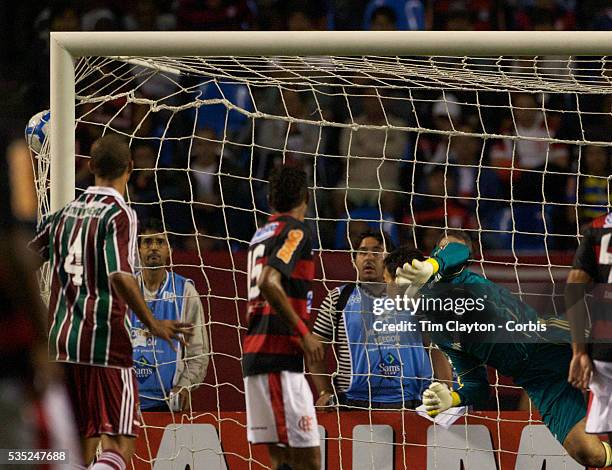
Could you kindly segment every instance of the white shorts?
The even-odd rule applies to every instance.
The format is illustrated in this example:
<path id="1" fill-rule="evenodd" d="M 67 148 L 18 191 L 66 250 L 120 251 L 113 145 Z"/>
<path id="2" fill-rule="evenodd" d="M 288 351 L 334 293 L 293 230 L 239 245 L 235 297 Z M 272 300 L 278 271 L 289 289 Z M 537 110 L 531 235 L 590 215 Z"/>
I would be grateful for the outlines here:
<path id="1" fill-rule="evenodd" d="M 589 386 L 591 393 L 587 412 L 586 433 L 599 434 L 612 432 L 612 363 L 598 361 L 594 361 L 594 371 Z"/>
<path id="2" fill-rule="evenodd" d="M 318 447 L 320 442 L 318 426 L 311 389 L 303 373 L 283 371 L 273 373 L 250 376 L 244 378 L 246 399 L 247 419 L 247 433 L 248 441 L 254 444 L 276 444 L 297 448 Z"/>

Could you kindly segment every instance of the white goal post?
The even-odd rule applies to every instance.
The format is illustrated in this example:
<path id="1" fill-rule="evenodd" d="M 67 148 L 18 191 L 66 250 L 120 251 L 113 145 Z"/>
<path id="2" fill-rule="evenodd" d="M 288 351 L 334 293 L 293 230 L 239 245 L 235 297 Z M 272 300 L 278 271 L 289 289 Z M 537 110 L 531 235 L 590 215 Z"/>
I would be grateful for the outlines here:
<path id="1" fill-rule="evenodd" d="M 441 231 L 460 228 L 476 237 L 471 260 L 489 280 L 516 283 L 520 295 L 532 293 L 523 283 L 545 281 L 554 286 L 567 275 L 569 246 L 580 238 L 581 210 L 612 211 L 612 163 L 600 171 L 586 165 L 588 151 L 612 155 L 612 32 L 373 32 L 256 32 L 51 32 L 50 130 L 48 144 L 39 155 L 37 182 L 39 213 L 58 211 L 89 183 L 85 165 L 88 145 L 107 131 L 129 137 L 136 167 L 126 195 L 141 221 L 158 218 L 178 249 L 170 257 L 169 270 L 193 279 L 205 311 L 201 327 L 210 334 L 209 375 L 189 390 L 190 398 L 211 398 L 180 414 L 152 413 L 138 442 L 134 468 L 168 468 L 192 459 L 209 468 L 263 468 L 261 453 L 246 443 L 241 366 L 248 269 L 245 248 L 271 210 L 264 199 L 269 170 L 279 162 L 304 165 L 312 192 L 306 221 L 313 229 L 317 268 L 310 299 L 315 311 L 323 311 L 323 297 L 340 284 L 355 281 L 351 228 L 381 230 L 396 244 L 411 244 L 429 254 Z M 411 408 L 394 413 L 373 413 L 375 406 L 350 411 L 363 414 L 363 419 L 340 419 L 344 410 L 320 415 L 329 468 L 384 468 L 393 460 L 397 468 L 455 468 L 468 456 L 465 467 L 507 470 L 548 458 L 549 467 L 572 469 L 572 461 L 530 410 L 508 416 L 501 391 L 521 392 L 519 387 L 496 374 L 490 383 L 496 395 L 486 408 L 465 409 L 464 424 L 449 430 L 423 421 Z M 602 196 L 594 202 L 581 200 L 587 179 Z M 241 87 L 245 99 L 241 102 L 222 85 Z M 216 129 L 211 124 L 214 106 L 222 109 Z M 556 227 L 548 210 L 566 216 Z M 341 367 L 329 374 L 335 390 Z M 537 125 L 523 124 L 530 111 Z M 375 335 L 381 365 L 385 365 L 378 339 Z M 564 199 L 550 189 L 562 186 Z M 182 184 L 184 192 L 165 190 Z M 232 127 L 231 114 L 242 119 Z M 490 191 L 496 180 L 503 190 Z"/>
<path id="2" fill-rule="evenodd" d="M 50 97 L 51 120 L 50 149 L 50 210 L 55 211 L 74 198 L 75 137 L 74 133 L 75 113 L 75 75 L 73 59 L 86 55 L 115 57 L 140 55 L 154 57 L 166 56 L 283 55 L 344 55 L 357 56 L 366 55 L 487 56 L 592 55 L 605 56 L 612 55 L 612 32 L 598 31 L 552 32 L 511 32 L 503 31 L 479 32 L 413 31 L 389 32 L 333 31 L 329 32 L 83 32 L 52 32 L 50 44 L 51 70 Z"/>

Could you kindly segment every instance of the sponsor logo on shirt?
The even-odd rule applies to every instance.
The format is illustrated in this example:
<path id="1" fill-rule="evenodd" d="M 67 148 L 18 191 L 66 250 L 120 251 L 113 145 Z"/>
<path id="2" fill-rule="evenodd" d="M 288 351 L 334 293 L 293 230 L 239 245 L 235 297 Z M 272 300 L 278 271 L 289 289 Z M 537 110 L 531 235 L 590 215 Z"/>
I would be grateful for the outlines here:
<path id="1" fill-rule="evenodd" d="M 401 371 L 401 364 L 397 359 L 391 352 L 387 352 L 382 361 L 378 365 L 379 370 L 382 375 L 390 377 L 398 376 Z"/>
<path id="2" fill-rule="evenodd" d="M 147 379 L 153 374 L 153 369 L 150 364 L 144 356 L 141 356 L 138 360 L 134 361 L 134 368 L 136 377 L 139 382 L 142 383 Z"/>
<path id="3" fill-rule="evenodd" d="M 278 222 L 267 224 L 267 225 L 258 230 L 254 235 L 251 241 L 251 244 L 259 243 L 273 236 L 278 226 Z"/>

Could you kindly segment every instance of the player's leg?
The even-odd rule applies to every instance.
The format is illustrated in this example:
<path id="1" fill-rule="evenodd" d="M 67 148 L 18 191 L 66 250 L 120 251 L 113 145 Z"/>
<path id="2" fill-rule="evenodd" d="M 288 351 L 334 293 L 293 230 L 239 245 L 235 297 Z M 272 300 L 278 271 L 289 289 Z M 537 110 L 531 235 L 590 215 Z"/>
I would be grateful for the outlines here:
<path id="1" fill-rule="evenodd" d="M 272 469 L 275 470 L 280 469 L 281 465 L 286 464 L 291 462 L 291 456 L 290 449 L 285 447 L 281 447 L 275 444 L 270 444 L 272 445 L 268 445 L 268 449 L 271 462 Z"/>
<path id="2" fill-rule="evenodd" d="M 82 440 L 82 445 L 83 461 L 88 464 L 94 460 L 96 453 L 97 448 L 100 441 L 100 437 L 94 436 L 96 437 L 84 438 Z"/>
<path id="3" fill-rule="evenodd" d="M 270 374 L 260 374 L 244 377 L 247 420 L 247 439 L 252 444 L 267 444 L 272 467 L 275 470 L 285 463 L 289 463 L 291 455 L 286 445 L 286 435 L 283 422 L 277 422 L 277 417 L 274 411 L 278 406 L 274 407 L 270 390 Z M 277 444 L 284 444 L 284 447 Z"/>
<path id="4" fill-rule="evenodd" d="M 320 470 L 321 466 L 320 447 L 299 448 L 291 448 L 291 465 L 293 470 Z"/>
<path id="5" fill-rule="evenodd" d="M 320 452 L 320 440 L 316 415 L 314 407 L 314 401 L 310 387 L 303 373 L 289 372 L 285 371 L 280 374 L 280 393 L 282 393 L 283 410 L 288 444 L 291 449 L 291 465 L 294 470 L 319 470 L 321 465 Z M 271 392 L 274 393 L 275 385 L 271 383 Z"/>
<path id="6" fill-rule="evenodd" d="M 585 428 L 586 405 L 582 392 L 570 385 L 567 381 L 568 368 L 571 357 L 571 350 L 568 346 L 552 345 L 542 345 L 537 354 L 533 354 L 530 363 L 530 369 L 523 374 L 520 381 L 535 406 L 539 411 L 544 422 L 553 435 L 564 447 L 570 456 L 582 465 L 598 467 L 603 466 L 606 461 L 606 449 L 597 437 L 586 433 Z"/>
<path id="7" fill-rule="evenodd" d="M 563 445 L 569 455 L 582 465 L 593 467 L 601 467 L 610 466 L 612 459 L 609 444 L 600 440 L 596 435 L 588 434 L 585 432 L 586 418 L 582 418 L 570 431 L 564 441 Z"/>
<path id="8" fill-rule="evenodd" d="M 612 465 L 612 450 L 610 447 L 610 442 L 602 443 L 599 438 L 599 435 L 607 434 L 608 438 L 612 432 L 612 364 L 600 361 L 594 361 L 594 371 L 589 384 L 590 392 L 589 404 L 584 429 L 586 433 L 596 439 L 604 448 L 606 455 L 605 465 Z"/>
<path id="9" fill-rule="evenodd" d="M 101 442 L 102 452 L 91 470 L 123 470 L 129 464 L 134 453 L 135 441 L 140 429 L 137 382 L 132 367 L 127 369 L 85 366 L 89 393 L 87 397 L 96 397 L 93 401 L 89 398 L 88 425 L 87 437 L 101 436 Z"/>

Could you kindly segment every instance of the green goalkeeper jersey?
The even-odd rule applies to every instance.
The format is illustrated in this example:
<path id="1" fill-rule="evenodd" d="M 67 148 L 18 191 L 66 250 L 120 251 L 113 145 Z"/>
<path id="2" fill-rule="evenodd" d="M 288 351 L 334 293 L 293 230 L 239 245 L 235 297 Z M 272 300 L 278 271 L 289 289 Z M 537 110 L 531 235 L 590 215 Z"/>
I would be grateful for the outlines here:
<path id="1" fill-rule="evenodd" d="M 437 344 L 450 358 L 462 385 L 457 392 L 460 396 L 462 404 L 480 404 L 488 399 L 489 393 L 486 366 L 494 367 L 501 375 L 512 377 L 515 383 L 522 386 L 528 384 L 539 373 L 533 367 L 541 361 L 543 351 L 548 347 L 570 342 L 569 327 L 559 320 L 545 321 L 540 318 L 535 310 L 505 288 L 490 281 L 482 276 L 467 269 L 469 250 L 465 245 L 458 243 L 450 243 L 444 247 L 435 249 L 431 257 L 437 261 L 439 268 L 432 281 L 422 291 L 423 296 L 438 295 L 446 292 L 456 296 L 458 292 L 466 293 L 470 296 L 483 299 L 484 308 L 474 315 L 452 315 L 452 319 L 461 323 L 478 322 L 505 326 L 509 321 L 514 325 L 531 324 L 535 326 L 539 325 L 539 331 L 530 331 L 510 333 L 504 328 L 501 333 L 488 333 L 484 336 L 450 333 L 446 330 L 442 332 L 429 331 L 431 341 Z M 425 317 L 432 320 L 436 313 L 426 314 Z"/>

